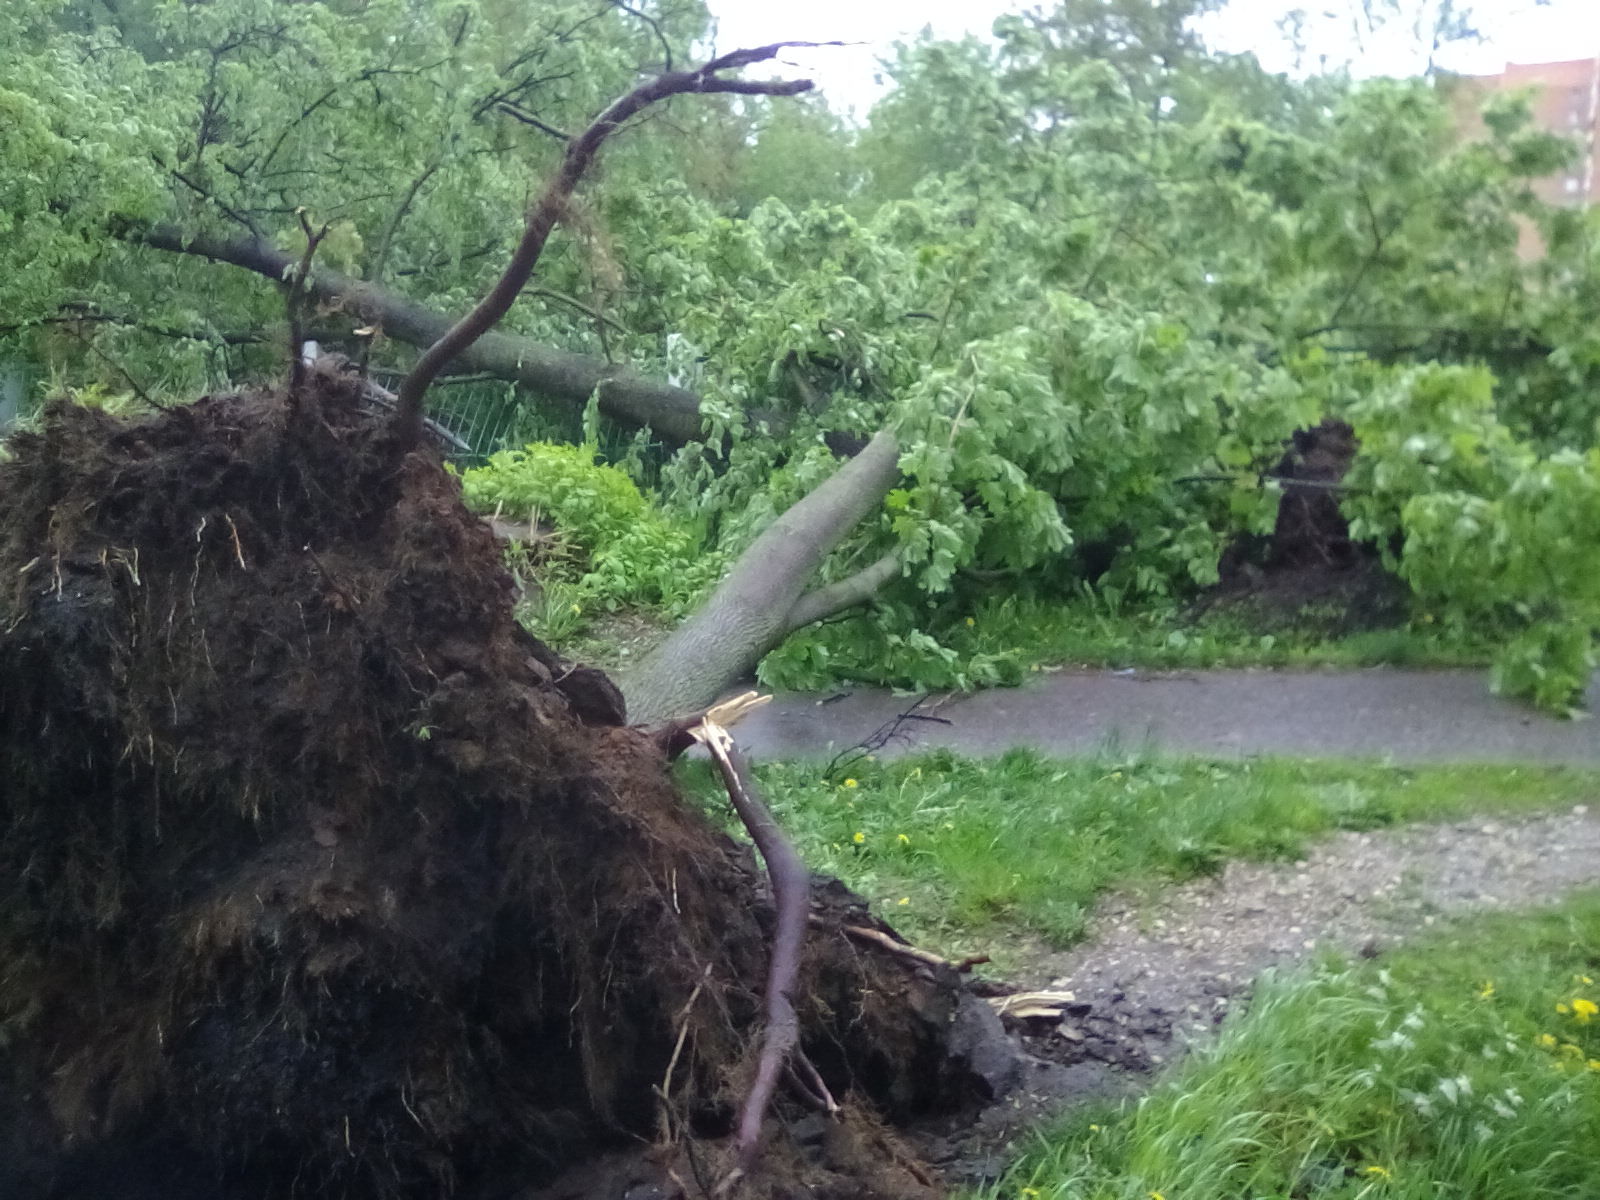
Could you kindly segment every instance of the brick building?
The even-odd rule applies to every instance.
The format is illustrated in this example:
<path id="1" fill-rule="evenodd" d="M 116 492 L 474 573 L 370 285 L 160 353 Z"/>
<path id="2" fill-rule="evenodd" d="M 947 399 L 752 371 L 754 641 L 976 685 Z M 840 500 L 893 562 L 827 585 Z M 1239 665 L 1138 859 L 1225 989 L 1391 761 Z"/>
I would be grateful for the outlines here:
<path id="1" fill-rule="evenodd" d="M 1600 202 L 1600 177 L 1595 169 L 1600 146 L 1600 55 L 1588 58 L 1549 63 L 1509 64 L 1497 75 L 1463 77 L 1460 98 L 1463 130 L 1471 136 L 1483 128 L 1476 112 L 1487 93 L 1503 91 L 1530 92 L 1534 126 L 1546 132 L 1571 138 L 1579 144 L 1579 154 L 1566 171 L 1534 182 L 1534 191 L 1551 205 L 1581 207 Z M 1524 230 L 1523 255 L 1536 256 L 1541 251 L 1536 233 Z"/>

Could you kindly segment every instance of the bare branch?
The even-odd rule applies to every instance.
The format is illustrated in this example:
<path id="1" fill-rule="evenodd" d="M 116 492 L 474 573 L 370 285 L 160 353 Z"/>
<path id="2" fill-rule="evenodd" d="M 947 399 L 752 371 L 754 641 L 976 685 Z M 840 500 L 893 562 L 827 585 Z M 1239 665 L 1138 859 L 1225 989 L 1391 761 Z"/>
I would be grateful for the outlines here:
<path id="1" fill-rule="evenodd" d="M 767 1027 L 754 1081 L 741 1106 L 736 1139 L 738 1164 L 716 1191 L 724 1195 L 753 1168 L 759 1150 L 761 1125 L 780 1077 L 798 1041 L 799 1023 L 791 996 L 796 987 L 810 904 L 810 877 L 801 858 L 762 801 L 746 761 L 725 728 L 708 716 L 693 733 L 705 746 L 719 769 L 733 806 L 767 865 L 777 919 L 766 985 Z"/>
<path id="2" fill-rule="evenodd" d="M 175 179 L 189 188 L 220 211 L 247 229 L 258 238 L 264 236 L 259 226 L 250 214 L 232 207 L 223 202 L 211 191 L 177 169 L 171 169 L 170 173 Z"/>
<path id="3" fill-rule="evenodd" d="M 423 354 L 399 389 L 398 437 L 401 447 L 414 445 L 420 433 L 426 389 L 443 368 L 494 326 L 510 308 L 533 272 L 551 232 L 564 214 L 572 194 L 592 164 L 603 142 L 622 124 L 650 105 L 678 94 L 737 91 L 773 95 L 793 95 L 813 88 L 810 80 L 750 83 L 720 78 L 719 73 L 771 59 L 784 47 L 798 43 L 778 43 L 765 47 L 735 51 L 693 71 L 668 73 L 631 91 L 608 107 L 580 136 L 568 142 L 561 165 L 527 215 L 524 232 L 504 273 L 480 303 Z"/>
<path id="4" fill-rule="evenodd" d="M 552 289 L 542 287 L 528 288 L 528 294 L 555 300 L 565 304 L 588 316 L 594 321 L 603 323 L 622 335 L 628 335 L 632 332 L 624 325 L 595 308 L 573 297 Z"/>
<path id="5" fill-rule="evenodd" d="M 289 329 L 290 381 L 289 391 L 291 404 L 298 395 L 304 382 L 306 366 L 303 351 L 305 341 L 303 315 L 308 292 L 307 283 L 316 251 L 331 228 L 326 222 L 318 230 L 313 228 L 304 208 L 298 208 L 295 213 L 305 238 L 305 247 L 302 256 L 286 283 L 285 303 Z"/>
<path id="6" fill-rule="evenodd" d="M 93 339 L 86 335 L 81 329 L 69 327 L 68 332 L 75 338 L 91 353 L 97 356 L 121 376 L 140 400 L 150 408 L 158 412 L 163 410 L 166 406 L 155 399 L 130 371 L 118 360 L 96 345 Z"/>
<path id="7" fill-rule="evenodd" d="M 131 329 L 137 332 L 174 340 L 204 341 L 227 345 L 248 345 L 266 340 L 259 332 L 232 333 L 147 323 L 127 315 L 104 312 L 96 308 L 63 302 L 57 315 L 40 317 L 0 326 L 0 335 L 15 333 L 31 328 L 55 325 L 106 324 Z"/>
<path id="8" fill-rule="evenodd" d="M 644 23 L 652 30 L 662 49 L 664 70 L 669 72 L 673 70 L 673 57 L 670 45 L 658 21 L 642 10 L 633 7 L 623 0 L 612 0 L 613 6 L 623 12 L 635 17 Z"/>
<path id="9" fill-rule="evenodd" d="M 571 142 L 571 135 L 548 124 L 510 101 L 502 100 L 495 104 L 496 110 L 563 142 Z"/>
<path id="10" fill-rule="evenodd" d="M 444 148 L 439 151 L 411 183 L 383 230 L 373 264 L 370 278 L 374 284 L 382 284 L 393 245 L 399 229 L 421 190 L 444 163 Z M 375 337 L 364 338 L 358 361 L 359 371 L 365 378 Z M 466 23 L 466 14 L 463 12 L 463 30 Z"/>

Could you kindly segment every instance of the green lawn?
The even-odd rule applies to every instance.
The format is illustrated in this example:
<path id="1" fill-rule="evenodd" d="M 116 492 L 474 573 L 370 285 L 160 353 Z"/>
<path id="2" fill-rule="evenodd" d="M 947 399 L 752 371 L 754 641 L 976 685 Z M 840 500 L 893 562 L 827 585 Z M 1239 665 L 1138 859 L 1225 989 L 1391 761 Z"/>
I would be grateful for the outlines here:
<path id="1" fill-rule="evenodd" d="M 1564 807 L 1600 798 L 1600 772 L 1563 768 L 1459 766 L 1394 767 L 1348 761 L 1236 760 L 1223 762 L 1145 757 L 1050 760 L 1024 751 L 981 761 L 940 753 L 882 763 L 862 760 L 827 779 L 818 764 L 772 763 L 756 767 L 769 801 L 812 868 L 840 876 L 878 904 L 893 923 L 916 941 L 956 954 L 993 950 L 998 935 L 1022 930 L 1063 946 L 1080 936 L 1094 898 L 1113 886 L 1141 886 L 1213 872 L 1230 858 L 1293 858 L 1310 838 L 1338 829 L 1370 829 L 1395 823 L 1480 814 L 1517 814 Z M 690 764 L 684 776 L 713 812 L 726 813 L 726 801 L 703 768 Z"/>
<path id="2" fill-rule="evenodd" d="M 1490 916 L 1464 921 L 1375 963 L 1264 980 L 1248 1013 L 1228 1027 L 1214 1045 L 1196 1052 L 1145 1099 L 1117 1110 L 1082 1111 L 1036 1137 L 1005 1181 L 982 1194 L 989 1200 L 1592 1200 L 1600 1191 L 1600 898 L 1591 893 L 1539 914 Z"/>
<path id="3" fill-rule="evenodd" d="M 1269 631 L 1255 627 L 1263 622 L 1232 611 L 1214 612 L 1194 621 L 1182 605 L 1151 603 L 1114 609 L 1093 598 L 1051 603 L 1007 597 L 976 608 L 971 625 L 958 628 L 949 641 L 964 659 L 983 655 L 1008 658 L 1034 669 L 1057 664 L 1095 667 L 1157 669 L 1198 669 L 1220 667 L 1362 667 L 1380 665 L 1423 667 L 1485 665 L 1492 659 L 1495 643 L 1435 625 L 1427 616 L 1397 627 L 1333 634 L 1338 614 L 1308 612 Z"/>

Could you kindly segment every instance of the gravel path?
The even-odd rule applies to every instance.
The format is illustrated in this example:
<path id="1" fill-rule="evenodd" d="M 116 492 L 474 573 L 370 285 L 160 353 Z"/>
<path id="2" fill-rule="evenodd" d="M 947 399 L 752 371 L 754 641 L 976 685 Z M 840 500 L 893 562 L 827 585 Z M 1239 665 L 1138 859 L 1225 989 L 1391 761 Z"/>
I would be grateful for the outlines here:
<path id="1" fill-rule="evenodd" d="M 1093 919 L 1091 938 L 1066 953 L 1035 946 L 1023 952 L 1028 964 L 1011 981 L 1022 988 L 1070 991 L 1078 1003 L 1061 1025 L 1031 1029 L 1022 1041 L 1030 1054 L 1017 1087 L 975 1117 L 933 1124 L 919 1137 L 919 1148 L 954 1183 L 975 1185 L 997 1179 L 1026 1129 L 1061 1109 L 1093 1098 L 1136 1094 L 1149 1085 L 1150 1073 L 1177 1058 L 1186 1042 L 1212 1034 L 1232 1006 L 1244 1004 L 1252 981 L 1267 968 L 1296 964 L 1328 948 L 1368 957 L 1449 917 L 1492 909 L 1527 909 L 1558 900 L 1573 888 L 1600 886 L 1600 801 L 1521 821 L 1481 820 L 1336 835 L 1314 845 L 1303 860 L 1290 864 L 1230 863 L 1218 876 L 1161 890 L 1150 897 L 1116 896 L 1103 903 Z"/>
<path id="2" fill-rule="evenodd" d="M 1069 989 L 1091 1004 L 1111 1004 L 1159 1015 L 1179 1031 L 1210 1029 L 1239 991 L 1266 968 L 1301 961 L 1319 950 L 1333 948 L 1369 956 L 1443 918 L 1480 910 L 1528 908 L 1556 900 L 1573 888 L 1600 885 L 1600 806 L 1580 805 L 1564 813 L 1511 822 L 1483 820 L 1336 835 L 1314 846 L 1305 859 L 1291 865 L 1230 862 L 1219 876 L 1169 888 L 1148 901 L 1114 898 L 1098 912 L 1092 937 L 1069 952 L 1036 958 L 1028 983 Z"/>

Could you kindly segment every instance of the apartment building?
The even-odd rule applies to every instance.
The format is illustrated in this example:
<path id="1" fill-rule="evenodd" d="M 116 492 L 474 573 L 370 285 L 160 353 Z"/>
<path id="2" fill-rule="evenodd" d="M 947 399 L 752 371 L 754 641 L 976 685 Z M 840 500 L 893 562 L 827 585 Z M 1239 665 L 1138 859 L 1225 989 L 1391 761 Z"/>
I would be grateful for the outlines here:
<path id="1" fill-rule="evenodd" d="M 1600 55 L 1590 58 L 1545 63 L 1523 64 L 1508 63 L 1503 71 L 1494 75 L 1459 77 L 1454 97 L 1459 128 L 1467 138 L 1483 135 L 1483 127 L 1479 111 L 1487 96 L 1496 92 L 1521 92 L 1530 95 L 1533 125 L 1540 130 L 1575 140 L 1580 152 L 1565 171 L 1533 182 L 1534 191 L 1545 201 L 1556 206 L 1583 207 L 1600 202 L 1600 176 L 1595 169 L 1600 147 Z M 1524 225 L 1519 248 L 1524 259 L 1543 255 L 1542 241 L 1531 225 Z"/>

